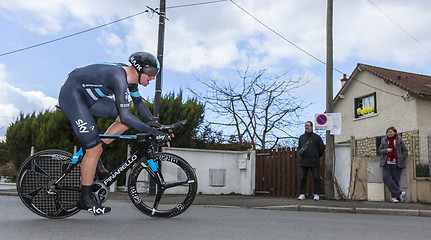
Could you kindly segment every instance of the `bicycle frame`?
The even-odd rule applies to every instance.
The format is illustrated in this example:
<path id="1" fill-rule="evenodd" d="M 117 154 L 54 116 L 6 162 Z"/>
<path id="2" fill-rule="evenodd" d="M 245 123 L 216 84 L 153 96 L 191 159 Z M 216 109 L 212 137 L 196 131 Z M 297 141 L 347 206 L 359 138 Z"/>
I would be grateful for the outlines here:
<path id="1" fill-rule="evenodd" d="M 143 133 L 142 134 L 132 135 L 98 135 L 102 138 L 115 139 L 119 139 L 136 142 L 137 144 L 138 150 L 122 163 L 112 172 L 104 179 L 101 182 L 108 187 L 116 181 L 121 173 L 125 172 L 131 168 L 140 160 L 144 158 L 147 160 L 147 164 L 143 163 L 141 164 L 153 178 L 160 184 L 164 180 L 162 180 L 158 170 L 159 169 L 158 165 L 154 161 L 154 151 L 153 146 L 149 138 L 150 134 Z M 68 167 L 64 173 L 51 185 L 50 189 L 53 190 L 54 187 L 59 187 L 58 184 L 82 161 L 83 157 L 82 146 L 79 151 L 73 155 L 72 165 Z M 77 189 L 68 189 L 71 190 L 79 190 Z"/>
<path id="2" fill-rule="evenodd" d="M 195 172 L 188 162 L 181 157 L 170 153 L 155 153 L 156 143 L 149 133 L 141 133 L 134 135 L 99 135 L 101 139 L 118 139 L 133 142 L 137 147 L 137 151 L 120 164 L 102 180 L 95 173 L 93 185 L 91 190 L 95 200 L 101 204 L 107 200 L 109 191 L 107 187 L 112 185 L 119 177 L 123 173 L 131 169 L 127 185 L 129 196 L 135 207 L 145 214 L 151 217 L 160 217 L 167 218 L 176 216 L 184 212 L 192 204 L 197 192 L 197 177 Z M 17 177 L 17 191 L 24 205 L 39 216 L 50 218 L 63 218 L 71 216 L 80 211 L 77 204 L 81 195 L 81 185 L 82 177 L 80 171 L 80 167 L 86 151 L 81 147 L 77 153 L 71 154 L 62 150 L 52 149 L 38 152 L 26 159 L 19 169 Z M 185 124 L 185 120 L 169 125 L 163 125 L 153 124 L 153 128 L 163 132 L 169 132 L 173 129 Z M 166 202 L 164 198 L 165 190 L 168 195 L 180 193 L 173 204 L 170 199 Z"/>
<path id="3" fill-rule="evenodd" d="M 154 150 L 151 142 L 149 139 L 149 134 L 139 134 L 137 135 L 100 135 L 100 138 L 120 139 L 132 141 L 137 141 L 138 150 L 122 163 L 113 171 L 109 175 L 109 176 L 102 180 L 102 183 L 109 186 L 116 181 L 121 173 L 125 172 L 131 168 L 140 160 L 145 157 L 147 160 L 148 165 L 143 163 L 143 165 L 147 170 L 151 176 L 157 178 L 155 172 L 157 172 L 158 168 L 157 164 L 153 161 L 154 155 Z"/>

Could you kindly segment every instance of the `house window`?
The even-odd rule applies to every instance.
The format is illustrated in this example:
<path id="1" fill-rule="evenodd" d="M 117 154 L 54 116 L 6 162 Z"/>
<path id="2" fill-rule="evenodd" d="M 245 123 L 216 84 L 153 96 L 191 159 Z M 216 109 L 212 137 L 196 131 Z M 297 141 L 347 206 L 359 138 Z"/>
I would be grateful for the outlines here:
<path id="1" fill-rule="evenodd" d="M 355 114 L 355 118 L 359 118 L 367 115 L 371 113 L 377 113 L 376 95 L 375 91 L 373 94 L 358 98 L 355 98 L 355 108 L 354 110 Z"/>

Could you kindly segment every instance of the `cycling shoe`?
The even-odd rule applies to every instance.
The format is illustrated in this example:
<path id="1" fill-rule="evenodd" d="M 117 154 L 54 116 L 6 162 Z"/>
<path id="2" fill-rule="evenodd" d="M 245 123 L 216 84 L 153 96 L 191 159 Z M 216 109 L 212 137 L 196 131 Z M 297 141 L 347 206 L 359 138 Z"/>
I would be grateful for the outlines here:
<path id="1" fill-rule="evenodd" d="M 111 209 L 112 208 L 103 206 L 95 201 L 96 200 L 88 199 L 80 199 L 78 202 L 77 207 L 80 209 L 86 210 L 94 214 L 95 215 L 100 215 L 105 214 L 111 211 Z"/>
<path id="2" fill-rule="evenodd" d="M 81 195 L 77 203 L 77 207 L 80 209 L 86 210 L 94 214 L 95 215 L 101 215 L 107 213 L 111 211 L 111 209 L 112 208 L 103 206 L 97 202 L 91 192 L 92 186 L 82 186 L 81 189 Z"/>

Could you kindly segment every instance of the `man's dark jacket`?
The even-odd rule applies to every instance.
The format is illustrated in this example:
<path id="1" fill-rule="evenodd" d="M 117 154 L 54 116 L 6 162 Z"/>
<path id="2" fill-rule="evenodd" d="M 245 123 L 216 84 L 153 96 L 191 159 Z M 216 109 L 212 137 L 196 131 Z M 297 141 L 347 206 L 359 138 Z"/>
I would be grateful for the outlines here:
<path id="1" fill-rule="evenodd" d="M 325 150 L 325 147 L 322 140 L 320 136 L 312 132 L 309 133 L 305 133 L 299 137 L 299 149 L 306 144 L 306 143 L 310 138 L 311 140 L 306 150 L 303 155 L 300 155 L 300 159 L 299 164 L 302 167 L 320 167 L 320 163 L 319 160 L 320 158 L 323 154 Z"/>

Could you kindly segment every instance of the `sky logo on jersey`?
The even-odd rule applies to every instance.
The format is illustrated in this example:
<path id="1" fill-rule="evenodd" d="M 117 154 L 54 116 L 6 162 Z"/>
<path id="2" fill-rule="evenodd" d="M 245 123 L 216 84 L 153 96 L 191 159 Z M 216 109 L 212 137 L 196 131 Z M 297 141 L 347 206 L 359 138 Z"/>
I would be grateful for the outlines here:
<path id="1" fill-rule="evenodd" d="M 79 129 L 79 132 L 82 133 L 88 133 L 89 131 L 87 129 L 87 123 L 82 120 L 83 119 L 79 119 L 76 121 L 75 122 L 77 125 Z"/>
<path id="2" fill-rule="evenodd" d="M 130 104 L 120 104 L 120 107 L 125 108 L 127 107 L 128 109 L 129 105 Z"/>

